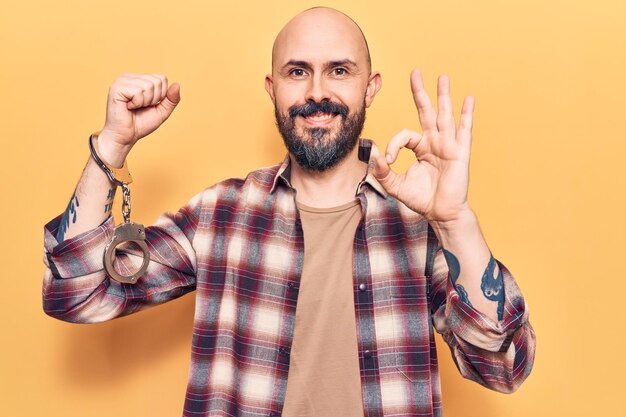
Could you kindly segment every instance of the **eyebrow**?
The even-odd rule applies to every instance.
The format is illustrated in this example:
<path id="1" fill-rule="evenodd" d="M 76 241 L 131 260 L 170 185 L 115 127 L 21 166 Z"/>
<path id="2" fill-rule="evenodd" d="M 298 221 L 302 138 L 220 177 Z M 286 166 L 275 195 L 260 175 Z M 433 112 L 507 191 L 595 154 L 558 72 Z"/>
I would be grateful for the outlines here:
<path id="1" fill-rule="evenodd" d="M 344 60 L 329 61 L 324 64 L 325 69 L 326 68 L 338 66 L 350 66 L 357 67 L 357 64 L 353 61 L 349 59 L 342 59 Z M 288 67 L 302 67 L 311 70 L 312 66 L 309 62 L 300 60 L 290 60 L 282 66 L 282 70 Z"/>

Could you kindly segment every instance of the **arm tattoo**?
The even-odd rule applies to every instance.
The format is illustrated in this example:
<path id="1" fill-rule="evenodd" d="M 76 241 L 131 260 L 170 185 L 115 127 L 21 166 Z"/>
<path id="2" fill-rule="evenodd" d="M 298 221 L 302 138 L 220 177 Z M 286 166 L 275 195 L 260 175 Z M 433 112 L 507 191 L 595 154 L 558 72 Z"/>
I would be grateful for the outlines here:
<path id="1" fill-rule="evenodd" d="M 460 298 L 463 302 L 471 307 L 473 307 L 469 299 L 467 292 L 463 286 L 459 284 L 460 285 L 456 285 L 456 289 L 458 293 Z"/>
<path id="2" fill-rule="evenodd" d="M 449 278 L 454 285 L 461 300 L 468 305 L 471 306 L 467 292 L 462 285 L 456 285 L 456 281 L 457 281 L 460 274 L 460 265 L 458 260 L 455 255 L 445 249 L 443 249 L 444 256 L 448 265 L 449 269 Z"/>
<path id="3" fill-rule="evenodd" d="M 455 255 L 443 248 L 443 253 L 449 268 L 449 278 L 455 285 L 460 273 L 460 265 L 458 260 Z"/>
<path id="4" fill-rule="evenodd" d="M 497 311 L 498 320 L 502 320 L 504 311 L 504 288 L 502 272 L 492 255 L 481 279 L 481 289 L 486 299 L 498 302 Z M 455 284 L 460 275 L 460 264 L 455 255 L 443 248 L 444 256 L 449 268 L 449 278 L 454 285 L 461 300 L 471 307 L 472 305 L 469 300 L 468 293 L 462 285 Z"/>
<path id="5" fill-rule="evenodd" d="M 485 297 L 490 300 L 498 302 L 497 312 L 499 321 L 503 319 L 504 301 L 504 288 L 502 272 L 492 255 L 482 277 L 481 284 L 481 289 Z"/>
<path id="6" fill-rule="evenodd" d="M 58 242 L 63 242 L 65 234 L 71 223 L 75 223 L 77 219 L 77 207 L 79 207 L 79 201 L 76 196 L 76 192 L 74 192 L 59 225 L 56 238 Z"/>
<path id="7" fill-rule="evenodd" d="M 104 211 L 106 213 L 110 212 L 112 210 L 113 200 L 115 193 L 116 188 L 112 188 L 108 190 L 107 200 L 112 202 L 105 204 Z"/>

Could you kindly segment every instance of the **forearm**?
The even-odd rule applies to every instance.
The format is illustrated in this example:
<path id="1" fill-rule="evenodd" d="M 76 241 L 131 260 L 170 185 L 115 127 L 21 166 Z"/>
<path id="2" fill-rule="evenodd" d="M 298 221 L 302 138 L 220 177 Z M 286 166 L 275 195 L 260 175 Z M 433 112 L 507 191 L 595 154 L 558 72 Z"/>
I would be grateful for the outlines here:
<path id="1" fill-rule="evenodd" d="M 99 322 L 135 312 L 147 307 L 165 302 L 194 289 L 196 280 L 197 264 L 194 239 L 201 222 L 200 214 L 209 210 L 203 202 L 204 192 L 197 195 L 176 213 L 164 213 L 153 226 L 145 227 L 146 242 L 150 252 L 150 264 L 145 274 L 134 284 L 121 283 L 112 279 L 103 267 L 103 255 L 114 231 L 114 222 L 111 216 L 100 225 L 60 243 L 56 240 L 62 216 L 58 216 L 44 226 L 44 262 L 46 266 L 42 293 L 44 311 L 51 316 L 69 322 Z M 142 253 L 131 244 L 116 247 L 114 264 L 117 271 L 136 271 L 143 260 Z M 78 210 L 85 210 L 82 202 Z M 215 200 L 215 194 L 208 199 Z M 83 185 L 88 186 L 84 180 Z"/>
<path id="2" fill-rule="evenodd" d="M 501 272 L 492 256 L 480 229 L 477 219 L 473 212 L 469 210 L 454 222 L 441 223 L 433 222 L 431 224 L 443 248 L 450 271 L 450 278 L 453 282 L 460 297 L 474 308 L 495 321 L 501 320 L 504 291 Z"/>
<path id="3" fill-rule="evenodd" d="M 441 224 L 430 222 L 429 240 L 430 250 L 428 258 L 432 260 L 428 267 L 431 272 L 430 297 L 433 325 L 451 348 L 455 362 L 463 376 L 500 392 L 514 392 L 531 371 L 534 358 L 535 336 L 528 319 L 529 314 L 522 294 L 514 278 L 504 265 L 493 261 L 498 266 L 499 286 L 483 286 L 482 280 L 487 266 L 492 258 L 473 214 L 464 222 Z M 495 293 L 499 296 L 506 294 L 506 299 L 501 298 L 502 302 L 489 299 L 484 294 L 483 287 L 491 298 Z M 467 289 L 467 299 L 463 299 L 463 289 Z M 445 250 L 437 250 L 440 244 Z"/>
<path id="4" fill-rule="evenodd" d="M 56 237 L 59 242 L 75 236 L 99 226 L 111 215 L 113 202 L 117 186 L 110 181 L 104 172 L 90 156 L 64 214 Z M 100 158 L 117 166 L 121 166 L 125 157 L 118 152 L 114 152 L 105 146 L 100 146 L 99 152 Z"/>

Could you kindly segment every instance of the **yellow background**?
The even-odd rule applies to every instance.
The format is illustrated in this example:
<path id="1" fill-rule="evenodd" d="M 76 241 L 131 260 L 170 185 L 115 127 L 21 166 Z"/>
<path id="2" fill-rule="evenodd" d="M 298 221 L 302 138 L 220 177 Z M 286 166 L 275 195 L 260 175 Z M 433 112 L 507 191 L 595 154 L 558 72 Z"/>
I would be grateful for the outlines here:
<path id="1" fill-rule="evenodd" d="M 150 225 L 162 211 L 177 209 L 199 190 L 222 179 L 281 161 L 285 151 L 274 126 L 273 109 L 262 85 L 270 66 L 270 47 L 277 32 L 293 14 L 319 3 L 283 1 L 256 2 L 162 1 L 1 1 L 0 16 L 1 260 L 0 413 L 4 416 L 175 416 L 181 413 L 186 385 L 193 315 L 193 295 L 120 320 L 96 325 L 70 325 L 45 316 L 41 309 L 42 225 L 65 208 L 88 155 L 87 136 L 103 126 L 107 87 L 121 72 L 160 72 L 181 83 L 183 101 L 166 125 L 138 145 L 129 158 L 133 176 L 133 220 Z M 513 271 L 526 297 L 538 340 L 534 372 L 515 395 L 493 393 L 459 377 L 444 343 L 439 343 L 445 416 L 625 416 L 624 308 L 626 293 L 624 266 L 624 157 L 626 133 L 626 4 L 625 0 L 424 1 L 336 1 L 331 4 L 352 16 L 368 36 L 374 67 L 383 73 L 383 87 L 369 112 L 364 135 L 383 145 L 401 128 L 420 128 L 407 81 L 411 67 L 421 68 L 432 96 L 438 73 L 450 74 L 457 113 L 464 94 L 476 95 L 476 105 L 470 198 L 493 252 Z M 397 168 L 406 167 L 410 157 L 400 160 Z"/>

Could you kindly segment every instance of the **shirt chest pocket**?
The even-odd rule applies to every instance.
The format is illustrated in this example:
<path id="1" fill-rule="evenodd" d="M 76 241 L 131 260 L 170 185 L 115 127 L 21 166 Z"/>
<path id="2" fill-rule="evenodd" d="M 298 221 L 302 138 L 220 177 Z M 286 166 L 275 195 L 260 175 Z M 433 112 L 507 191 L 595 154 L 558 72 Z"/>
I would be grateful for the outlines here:
<path id="1" fill-rule="evenodd" d="M 430 380 L 431 347 L 430 332 L 431 319 L 427 293 L 426 277 L 412 277 L 403 284 L 395 286 L 391 294 L 391 313 L 392 313 L 395 360 L 396 368 L 411 382 Z"/>

